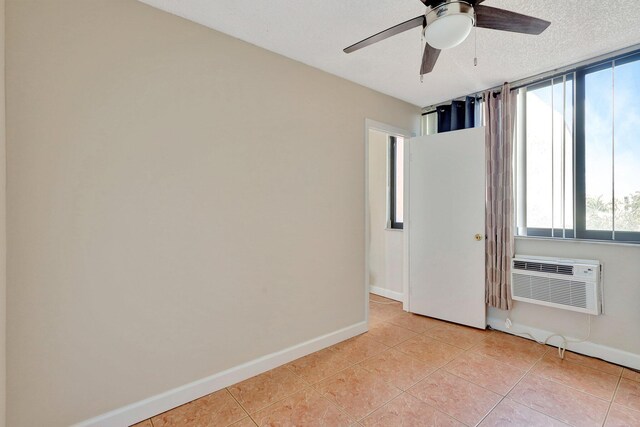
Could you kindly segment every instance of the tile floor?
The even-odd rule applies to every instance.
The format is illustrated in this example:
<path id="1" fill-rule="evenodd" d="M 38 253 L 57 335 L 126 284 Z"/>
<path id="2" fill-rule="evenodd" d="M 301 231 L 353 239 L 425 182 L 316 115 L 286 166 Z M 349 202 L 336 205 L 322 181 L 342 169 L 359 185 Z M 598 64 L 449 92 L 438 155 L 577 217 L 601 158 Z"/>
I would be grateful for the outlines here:
<path id="1" fill-rule="evenodd" d="M 558 359 L 556 350 L 525 339 L 493 331 L 482 331 L 403 312 L 400 303 L 371 295 L 369 332 L 302 358 L 139 423 L 136 427 L 195 426 L 199 427 L 298 426 L 405 426 L 579 426 L 640 426 L 640 373 L 598 360 L 567 352 L 565 360 Z"/>

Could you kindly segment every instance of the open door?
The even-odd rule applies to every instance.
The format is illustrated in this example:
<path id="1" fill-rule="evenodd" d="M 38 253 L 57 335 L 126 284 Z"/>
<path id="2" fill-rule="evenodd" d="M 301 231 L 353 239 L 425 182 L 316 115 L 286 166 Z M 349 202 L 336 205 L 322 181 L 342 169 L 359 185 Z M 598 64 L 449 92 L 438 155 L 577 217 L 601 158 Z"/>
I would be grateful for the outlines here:
<path id="1" fill-rule="evenodd" d="M 463 130 L 412 138 L 406 147 L 405 197 L 405 256 L 408 262 L 405 266 L 408 290 L 408 311 L 482 329 L 486 328 L 485 279 L 485 141 L 484 127 Z"/>

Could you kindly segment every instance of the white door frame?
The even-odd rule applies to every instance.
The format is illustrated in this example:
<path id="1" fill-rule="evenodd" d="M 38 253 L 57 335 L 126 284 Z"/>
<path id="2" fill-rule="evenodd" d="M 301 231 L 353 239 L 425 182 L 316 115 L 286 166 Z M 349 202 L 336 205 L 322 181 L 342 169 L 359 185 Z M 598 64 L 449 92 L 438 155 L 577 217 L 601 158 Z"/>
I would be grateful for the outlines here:
<path id="1" fill-rule="evenodd" d="M 386 133 L 386 134 L 404 137 L 405 141 L 416 136 L 416 133 L 367 118 L 365 120 L 365 137 L 364 141 L 365 149 L 364 199 L 365 247 L 365 267 L 364 281 L 365 303 L 365 320 L 368 325 L 369 315 L 369 296 L 370 288 L 369 284 L 370 276 L 370 255 L 369 251 L 370 237 L 370 228 L 369 195 L 369 131 L 374 130 Z M 403 277 L 403 309 L 408 310 L 407 285 Z M 406 167 L 407 163 L 406 158 L 406 149 L 405 152 L 405 178 L 406 176 Z M 407 263 L 404 259 L 402 263 Z M 404 190 L 406 193 L 406 186 Z"/>

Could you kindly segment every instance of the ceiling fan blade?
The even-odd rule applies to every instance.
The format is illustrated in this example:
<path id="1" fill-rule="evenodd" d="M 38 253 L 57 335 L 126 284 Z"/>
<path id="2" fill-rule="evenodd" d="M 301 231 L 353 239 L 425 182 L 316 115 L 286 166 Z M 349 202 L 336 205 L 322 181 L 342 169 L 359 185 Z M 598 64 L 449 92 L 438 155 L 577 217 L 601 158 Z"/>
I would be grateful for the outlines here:
<path id="1" fill-rule="evenodd" d="M 448 0 L 418 0 L 423 4 L 428 7 L 434 8 L 446 2 Z M 479 4 L 486 0 L 463 0 L 473 5 Z"/>
<path id="2" fill-rule="evenodd" d="M 344 49 L 344 53 L 350 53 L 375 43 L 390 37 L 401 33 L 413 28 L 425 25 L 425 16 L 422 15 L 392 27 L 376 34 L 350 46 Z"/>
<path id="3" fill-rule="evenodd" d="M 536 35 L 542 33 L 550 24 L 550 22 L 537 18 L 497 8 L 480 5 L 474 7 L 476 18 L 476 27 Z"/>
<path id="4" fill-rule="evenodd" d="M 441 50 L 432 47 L 427 43 L 425 43 L 425 49 L 423 54 L 421 67 L 420 74 L 422 75 L 430 73 L 433 69 L 441 51 Z"/>
<path id="5" fill-rule="evenodd" d="M 430 7 L 435 7 L 445 2 L 445 0 L 418 0 L 421 1 L 425 6 Z"/>

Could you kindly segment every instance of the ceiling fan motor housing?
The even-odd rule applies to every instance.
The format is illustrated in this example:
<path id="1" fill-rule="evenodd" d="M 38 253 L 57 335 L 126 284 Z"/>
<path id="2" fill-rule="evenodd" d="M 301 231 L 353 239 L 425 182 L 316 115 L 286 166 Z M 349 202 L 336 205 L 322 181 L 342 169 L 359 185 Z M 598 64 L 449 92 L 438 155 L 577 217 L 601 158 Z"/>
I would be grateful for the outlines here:
<path id="1" fill-rule="evenodd" d="M 475 15 L 473 6 L 469 3 L 464 1 L 449 1 L 434 7 L 427 11 L 426 16 L 426 25 L 423 30 L 423 34 L 429 44 L 435 48 L 440 49 L 445 49 L 453 47 L 459 44 L 466 39 L 475 23 Z"/>

